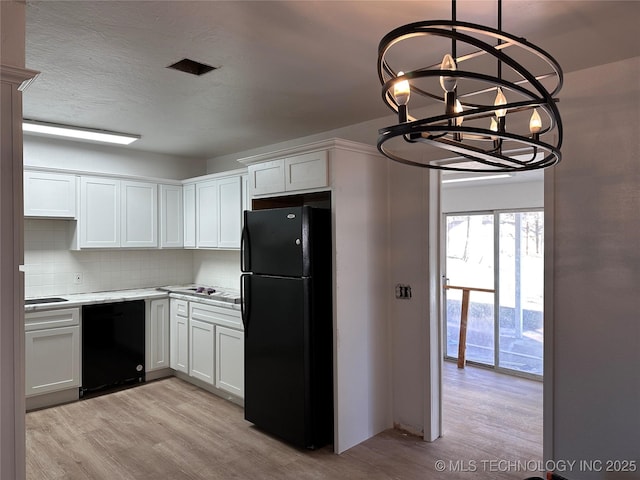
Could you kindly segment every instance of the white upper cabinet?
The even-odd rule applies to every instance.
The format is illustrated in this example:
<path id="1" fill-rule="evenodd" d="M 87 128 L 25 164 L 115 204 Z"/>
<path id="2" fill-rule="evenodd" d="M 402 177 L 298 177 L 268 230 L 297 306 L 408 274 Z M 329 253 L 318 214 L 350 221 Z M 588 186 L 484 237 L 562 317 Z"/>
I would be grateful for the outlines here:
<path id="1" fill-rule="evenodd" d="M 74 175 L 55 173 L 31 171 L 24 171 L 24 216 L 31 217 L 64 218 L 71 219 L 76 218 L 77 208 L 77 185 L 78 177 Z"/>
<path id="2" fill-rule="evenodd" d="M 251 187 L 253 195 L 258 195 L 281 192 L 285 191 L 284 159 L 266 162 L 249 166 L 249 174 L 251 183 Z"/>
<path id="3" fill-rule="evenodd" d="M 80 202 L 81 206 L 79 223 L 80 235 L 79 248 L 115 248 L 120 247 L 120 203 L 121 199 L 120 192 L 120 180 L 109 178 L 82 176 L 80 182 Z"/>
<path id="4" fill-rule="evenodd" d="M 211 178 L 184 185 L 185 199 L 185 247 L 229 249 L 240 249 L 243 201 L 242 175 L 238 174 Z M 186 242 L 191 231 L 195 231 L 195 242 Z M 195 209 L 187 207 L 192 198 L 195 205 Z"/>
<path id="5" fill-rule="evenodd" d="M 159 211 L 160 233 L 160 248 L 183 248 L 183 233 L 184 229 L 183 220 L 183 188 L 179 185 L 159 185 L 159 192 L 160 200 Z"/>
<path id="6" fill-rule="evenodd" d="M 196 183 L 196 247 L 201 248 L 214 247 L 218 247 L 218 182 L 214 180 L 207 181 Z"/>
<path id="7" fill-rule="evenodd" d="M 328 155 L 327 150 L 322 150 L 276 160 L 253 164 L 249 166 L 249 177 L 251 185 L 251 191 L 253 196 L 268 194 L 323 188 L 329 186 Z"/>
<path id="8" fill-rule="evenodd" d="M 81 176 L 80 181 L 80 214 L 77 229 L 79 233 L 79 248 L 158 248 L 158 201 L 157 184 L 153 183 L 114 179 L 116 178 Z"/>
<path id="9" fill-rule="evenodd" d="M 130 248 L 138 248 L 143 247 L 150 248 L 158 246 L 157 208 L 158 202 L 157 184 L 153 183 L 126 181 L 121 181 L 121 247 Z"/>
<path id="10" fill-rule="evenodd" d="M 196 248 L 196 188 L 195 184 L 187 184 L 183 186 L 183 207 L 184 243 L 184 248 Z"/>
<path id="11" fill-rule="evenodd" d="M 328 186 L 329 179 L 328 174 L 328 155 L 326 151 L 319 151 L 284 159 L 285 183 L 285 191 L 310 189 L 324 187 Z"/>
<path id="12" fill-rule="evenodd" d="M 218 234 L 218 248 L 240 248 L 242 208 L 241 176 L 235 176 L 228 178 L 218 180 L 218 219 L 219 223 Z"/>
<path id="13" fill-rule="evenodd" d="M 241 179 L 242 181 L 242 207 L 241 209 L 243 213 L 246 210 L 251 210 L 251 205 L 249 195 L 249 175 L 242 175 Z M 244 222 L 244 213 L 241 216 L 241 221 Z"/>

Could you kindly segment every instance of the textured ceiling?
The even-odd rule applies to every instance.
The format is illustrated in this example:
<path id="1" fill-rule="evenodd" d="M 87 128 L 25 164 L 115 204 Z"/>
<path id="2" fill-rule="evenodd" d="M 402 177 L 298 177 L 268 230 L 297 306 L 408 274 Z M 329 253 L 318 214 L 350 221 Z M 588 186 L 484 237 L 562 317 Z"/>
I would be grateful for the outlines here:
<path id="1" fill-rule="evenodd" d="M 24 117 L 32 119 L 139 134 L 143 137 L 129 148 L 193 157 L 210 158 L 317 133 L 389 115 L 380 98 L 380 86 L 376 75 L 377 47 L 382 36 L 395 27 L 419 20 L 451 18 L 449 1 L 197 1 L 27 1 L 27 67 L 43 72 L 24 95 Z M 587 1 L 504 0 L 503 5 L 503 30 L 524 37 L 550 52 L 568 72 L 640 55 L 640 44 L 637 40 L 637 22 L 640 17 L 640 1 Z M 496 26 L 496 1 L 458 0 L 458 19 Z M 164 68 L 185 57 L 220 68 L 200 77 Z"/>

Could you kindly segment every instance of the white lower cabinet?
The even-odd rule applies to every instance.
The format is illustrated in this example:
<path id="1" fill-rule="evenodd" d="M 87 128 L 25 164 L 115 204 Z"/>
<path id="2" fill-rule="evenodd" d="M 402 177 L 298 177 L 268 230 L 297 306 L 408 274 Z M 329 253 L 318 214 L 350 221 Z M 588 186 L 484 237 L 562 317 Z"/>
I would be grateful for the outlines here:
<path id="1" fill-rule="evenodd" d="M 146 329 L 146 356 L 145 363 L 147 372 L 164 368 L 170 367 L 170 344 L 169 337 L 170 333 L 169 318 L 169 299 L 157 299 L 155 300 L 147 300 Z"/>
<path id="2" fill-rule="evenodd" d="M 188 309 L 188 302 L 183 300 L 175 299 L 170 299 L 170 367 L 177 371 L 189 374 L 188 352 L 189 348 Z"/>
<path id="3" fill-rule="evenodd" d="M 226 391 L 244 398 L 244 336 L 242 331 L 235 330 L 217 325 L 215 328 L 215 354 L 216 376 L 215 387 Z"/>
<path id="4" fill-rule="evenodd" d="M 80 314 L 78 308 L 33 312 L 25 314 L 25 393 L 27 397 L 80 387 L 80 331 L 79 322 Z"/>
<path id="5" fill-rule="evenodd" d="M 189 326 L 189 375 L 194 378 L 198 379 L 214 386 L 214 348 L 215 344 L 214 331 L 214 325 L 206 322 L 190 319 Z"/>
<path id="6" fill-rule="evenodd" d="M 171 332 L 171 368 L 214 387 L 211 391 L 219 394 L 223 392 L 232 394 L 240 399 L 244 398 L 244 335 L 240 312 L 237 310 L 199 302 L 172 298 L 170 302 Z"/>

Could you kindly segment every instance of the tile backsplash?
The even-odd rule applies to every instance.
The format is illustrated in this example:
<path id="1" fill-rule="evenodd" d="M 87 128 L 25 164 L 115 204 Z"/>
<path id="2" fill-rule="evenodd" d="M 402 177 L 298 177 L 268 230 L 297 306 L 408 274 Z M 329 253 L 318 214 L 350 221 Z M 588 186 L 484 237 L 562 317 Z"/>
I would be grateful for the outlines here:
<path id="1" fill-rule="evenodd" d="M 194 278 L 194 256 L 191 250 L 107 250 L 73 251 L 69 250 L 71 221 L 59 220 L 25 219 L 25 297 L 36 297 L 159 286 L 192 283 Z M 75 281 L 77 273 L 81 277 L 79 282 Z"/>
<path id="2" fill-rule="evenodd" d="M 194 283 L 207 285 L 218 286 L 230 289 L 240 290 L 240 254 L 239 250 L 196 250 L 193 252 L 194 278 Z"/>

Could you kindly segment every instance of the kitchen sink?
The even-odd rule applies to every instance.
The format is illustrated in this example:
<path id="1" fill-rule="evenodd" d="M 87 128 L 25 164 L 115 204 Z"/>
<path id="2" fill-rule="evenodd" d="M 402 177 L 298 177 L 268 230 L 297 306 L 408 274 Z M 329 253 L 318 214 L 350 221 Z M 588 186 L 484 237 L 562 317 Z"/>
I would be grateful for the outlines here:
<path id="1" fill-rule="evenodd" d="M 41 298 L 27 299 L 24 301 L 25 305 L 41 304 L 46 303 L 55 303 L 68 301 L 67 299 L 59 297 L 43 297 L 45 298 Z"/>

